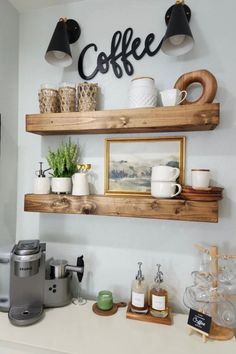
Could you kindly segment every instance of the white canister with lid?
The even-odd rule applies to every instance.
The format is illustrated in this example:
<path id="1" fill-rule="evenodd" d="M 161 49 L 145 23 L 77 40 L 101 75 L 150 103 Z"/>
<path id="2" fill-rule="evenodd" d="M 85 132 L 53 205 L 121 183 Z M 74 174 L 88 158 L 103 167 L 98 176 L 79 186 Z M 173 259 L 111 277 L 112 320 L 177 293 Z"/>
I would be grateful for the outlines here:
<path id="1" fill-rule="evenodd" d="M 157 88 L 155 87 L 155 83 L 153 78 L 149 77 L 136 77 L 138 78 L 134 78 L 131 82 L 129 93 L 129 104 L 130 108 L 152 107 L 156 107 L 157 103 Z"/>

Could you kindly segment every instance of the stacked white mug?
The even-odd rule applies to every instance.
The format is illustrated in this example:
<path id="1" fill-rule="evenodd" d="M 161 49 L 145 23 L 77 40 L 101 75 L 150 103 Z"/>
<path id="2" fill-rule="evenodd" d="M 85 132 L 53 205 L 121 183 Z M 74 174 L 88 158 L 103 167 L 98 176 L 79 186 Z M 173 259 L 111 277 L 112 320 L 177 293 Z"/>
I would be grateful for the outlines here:
<path id="1" fill-rule="evenodd" d="M 181 193 L 182 188 L 180 184 L 176 183 L 176 179 L 179 177 L 180 171 L 178 168 L 175 168 L 170 166 L 158 165 L 159 166 L 154 166 L 152 169 L 151 182 L 151 195 L 157 198 L 172 198 L 176 196 Z M 176 191 L 176 186 L 178 189 L 177 193 Z"/>

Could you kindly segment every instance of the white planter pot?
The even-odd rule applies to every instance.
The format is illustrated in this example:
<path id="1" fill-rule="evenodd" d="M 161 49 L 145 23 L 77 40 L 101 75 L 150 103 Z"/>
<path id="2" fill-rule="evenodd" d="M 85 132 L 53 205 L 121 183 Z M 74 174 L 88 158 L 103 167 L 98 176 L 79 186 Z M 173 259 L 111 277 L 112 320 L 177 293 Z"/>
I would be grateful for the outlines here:
<path id="1" fill-rule="evenodd" d="M 67 194 L 71 193 L 72 185 L 71 178 L 69 177 L 57 177 L 59 178 L 53 177 L 51 183 L 51 188 L 53 193 L 58 193 L 58 194 L 62 193 L 66 193 Z"/>

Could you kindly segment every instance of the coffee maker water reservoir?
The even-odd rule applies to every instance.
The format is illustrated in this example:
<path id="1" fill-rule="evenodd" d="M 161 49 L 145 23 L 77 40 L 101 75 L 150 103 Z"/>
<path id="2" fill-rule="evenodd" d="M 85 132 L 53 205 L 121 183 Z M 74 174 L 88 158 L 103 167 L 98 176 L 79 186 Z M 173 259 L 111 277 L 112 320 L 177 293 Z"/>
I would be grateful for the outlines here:
<path id="1" fill-rule="evenodd" d="M 9 311 L 10 297 L 10 262 L 11 250 L 13 246 L 14 245 L 4 245 L 6 246 L 1 246 L 0 251 L 0 311 L 7 312 Z"/>

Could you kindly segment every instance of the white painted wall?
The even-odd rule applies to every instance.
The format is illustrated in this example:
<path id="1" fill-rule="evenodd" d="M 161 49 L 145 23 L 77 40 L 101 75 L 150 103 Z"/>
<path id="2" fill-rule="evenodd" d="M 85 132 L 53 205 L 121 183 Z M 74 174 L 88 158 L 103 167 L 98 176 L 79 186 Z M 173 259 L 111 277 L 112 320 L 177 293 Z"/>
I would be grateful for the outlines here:
<path id="1" fill-rule="evenodd" d="M 1 197 L 0 208 L 0 244 L 10 243 L 14 241 L 16 230 L 16 206 L 17 192 L 16 188 L 17 184 L 17 147 L 18 125 L 18 44 L 19 40 L 18 35 L 18 13 L 9 2 L 5 0 L 1 0 L 0 5 L 0 93 L 0 101 L 1 127 L 0 150 L 0 193 Z"/>
<path id="2" fill-rule="evenodd" d="M 196 167 L 211 168 L 213 184 L 226 187 L 224 199 L 220 204 L 220 219 L 218 224 L 137 219 L 71 215 L 59 215 L 23 213 L 23 197 L 25 193 L 32 192 L 32 184 L 38 161 L 47 154 L 48 147 L 56 147 L 64 137 L 42 137 L 26 133 L 25 129 L 24 114 L 38 112 L 37 92 L 41 83 L 67 81 L 81 82 L 77 70 L 77 60 L 80 50 L 87 44 L 93 42 L 97 44 L 99 49 L 108 53 L 112 34 L 118 29 L 123 31 L 129 26 L 133 27 L 135 35 L 144 39 L 148 33 L 155 32 L 158 43 L 165 31 L 164 16 L 167 9 L 174 2 L 163 0 L 88 1 L 34 11 L 20 16 L 19 103 L 19 128 L 18 132 L 19 146 L 17 239 L 38 237 L 48 242 L 48 256 L 65 257 L 71 262 L 75 261 L 77 255 L 84 254 L 86 262 L 86 274 L 83 285 L 86 296 L 92 297 L 103 288 L 110 288 L 119 299 L 128 299 L 131 281 L 135 277 L 137 261 L 143 260 L 145 274 L 151 280 L 157 262 L 162 263 L 166 280 L 172 290 L 172 297 L 176 308 L 182 308 L 182 296 L 185 286 L 191 283 L 190 273 L 199 263 L 198 255 L 193 246 L 196 242 L 218 244 L 223 251 L 236 252 L 235 228 L 236 224 L 235 154 L 236 144 L 235 108 L 236 104 L 235 81 L 235 70 L 236 55 L 233 26 L 236 7 L 234 0 L 227 0 L 227 8 L 219 1 L 189 0 L 188 4 L 192 10 L 191 26 L 196 42 L 193 51 L 182 58 L 172 58 L 160 53 L 154 57 L 146 57 L 138 62 L 132 61 L 135 67 L 135 75 L 146 75 L 154 77 L 159 89 L 170 88 L 182 73 L 203 68 L 210 70 L 217 78 L 219 86 L 216 100 L 221 102 L 221 125 L 212 132 L 191 132 L 184 134 L 187 138 L 186 157 L 186 182 L 190 184 L 190 169 Z M 72 46 L 74 61 L 73 65 L 63 71 L 46 63 L 44 59 L 44 54 L 57 21 L 62 16 L 75 19 L 81 24 L 82 34 L 78 42 Z M 98 83 L 101 89 L 100 108 L 122 108 L 127 106 L 127 98 L 128 86 L 131 78 L 126 76 L 119 80 L 110 72 L 105 75 L 99 74 L 93 81 Z M 103 176 L 104 136 L 94 135 L 72 137 L 80 145 L 83 161 L 93 164 L 93 172 L 96 176 L 95 189 L 97 193 L 103 193 Z M 91 66 L 94 60 L 88 60 L 87 65 Z"/>

